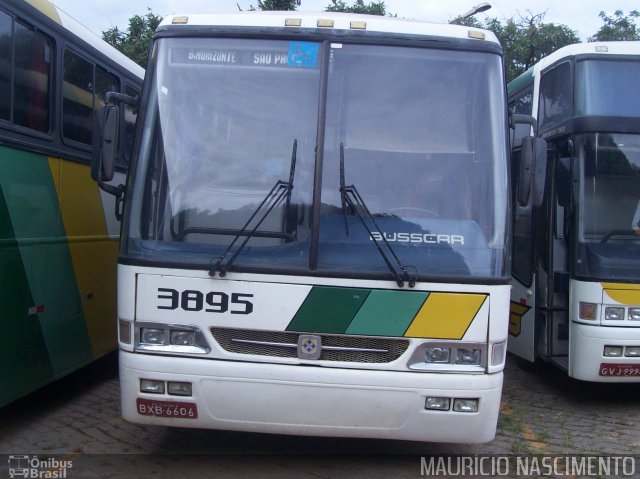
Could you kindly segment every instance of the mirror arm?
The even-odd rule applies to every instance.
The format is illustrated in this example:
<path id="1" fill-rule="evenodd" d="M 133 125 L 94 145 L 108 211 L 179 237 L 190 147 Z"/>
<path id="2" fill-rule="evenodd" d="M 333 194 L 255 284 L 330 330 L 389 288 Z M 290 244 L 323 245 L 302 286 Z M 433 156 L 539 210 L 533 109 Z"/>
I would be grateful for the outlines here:
<path id="1" fill-rule="evenodd" d="M 109 104 L 115 104 L 118 102 L 126 104 L 132 106 L 137 106 L 138 102 L 138 97 L 133 97 L 122 93 L 111 91 L 106 93 L 105 98 L 105 102 Z"/>
<path id="2" fill-rule="evenodd" d="M 537 121 L 534 117 L 530 115 L 522 114 L 511 113 L 509 117 L 509 125 L 512 129 L 518 124 L 529 124 L 533 129 L 533 133 L 535 137 L 537 134 Z"/>

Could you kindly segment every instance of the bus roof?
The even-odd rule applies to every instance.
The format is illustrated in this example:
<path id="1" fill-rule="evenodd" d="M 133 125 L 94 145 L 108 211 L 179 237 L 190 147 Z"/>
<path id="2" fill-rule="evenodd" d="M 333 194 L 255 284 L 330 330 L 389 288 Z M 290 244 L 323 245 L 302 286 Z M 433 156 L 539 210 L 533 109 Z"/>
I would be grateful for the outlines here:
<path id="1" fill-rule="evenodd" d="M 533 68 L 533 75 L 534 75 L 564 58 L 581 55 L 640 55 L 640 41 L 619 41 L 615 42 L 595 42 L 574 44 L 563 47 L 539 61 Z"/>
<path id="2" fill-rule="evenodd" d="M 255 27 L 280 28 L 326 30 L 361 31 L 384 33 L 394 33 L 468 39 L 484 40 L 490 42 L 499 43 L 493 32 L 470 27 L 439 23 L 434 23 L 394 17 L 327 12 L 311 12 L 289 11 L 284 12 L 270 11 L 249 11 L 247 12 L 199 14 L 189 14 L 168 16 L 161 22 L 160 27 L 179 27 L 183 25 L 196 26 Z M 321 26 L 322 21 L 334 22 L 327 26 Z"/>
<path id="3" fill-rule="evenodd" d="M 535 76 L 540 74 L 544 70 L 558 62 L 566 58 L 582 55 L 640 55 L 640 41 L 617 41 L 613 42 L 594 42 L 574 44 L 563 47 L 542 59 L 512 81 L 508 85 L 508 89 L 510 93 L 516 91 L 522 86 L 533 82 Z"/>
<path id="4" fill-rule="evenodd" d="M 54 4 L 46 0 L 24 0 L 30 5 L 38 11 L 77 37 L 91 46 L 111 60 L 124 68 L 139 78 L 143 80 L 145 72 L 142 67 L 103 40 L 98 36 Z"/>

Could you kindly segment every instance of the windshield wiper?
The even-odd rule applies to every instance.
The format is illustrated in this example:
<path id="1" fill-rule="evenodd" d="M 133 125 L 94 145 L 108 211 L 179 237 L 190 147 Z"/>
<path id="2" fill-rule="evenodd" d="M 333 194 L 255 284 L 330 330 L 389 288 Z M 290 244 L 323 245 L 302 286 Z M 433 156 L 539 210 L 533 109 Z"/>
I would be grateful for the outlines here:
<path id="1" fill-rule="evenodd" d="M 276 208 L 286 197 L 285 212 L 287 216 L 290 204 L 296 165 L 297 149 L 297 139 L 294 139 L 290 167 L 289 181 L 278 180 L 231 242 L 222 256 L 212 259 L 210 263 L 211 267 L 209 271 L 209 276 L 214 276 L 218 271 L 220 277 L 225 277 L 227 271 L 248 242 L 256 233 L 258 229 L 274 208 Z M 236 243 L 243 236 L 245 237 L 244 241 L 239 245 L 230 257 L 225 263 L 225 259 L 230 253 Z M 249 232 L 249 226 L 261 210 L 264 211 L 253 228 Z"/>
<path id="2" fill-rule="evenodd" d="M 409 265 L 403 265 L 395 252 L 385 237 L 384 233 L 378 225 L 355 185 L 345 186 L 344 159 L 344 143 L 340 144 L 340 185 L 341 205 L 344 218 L 346 234 L 349 235 L 349 231 L 347 215 L 347 210 L 350 209 L 356 214 L 365 228 L 389 270 L 392 274 L 398 286 L 403 288 L 405 280 L 412 289 L 415 285 L 418 274 L 417 268 Z M 391 254 L 400 271 L 398 272 L 385 252 L 369 226 L 365 220 L 365 217 L 370 221 L 387 249 Z M 408 270 L 412 270 L 414 274 L 410 275 Z"/>

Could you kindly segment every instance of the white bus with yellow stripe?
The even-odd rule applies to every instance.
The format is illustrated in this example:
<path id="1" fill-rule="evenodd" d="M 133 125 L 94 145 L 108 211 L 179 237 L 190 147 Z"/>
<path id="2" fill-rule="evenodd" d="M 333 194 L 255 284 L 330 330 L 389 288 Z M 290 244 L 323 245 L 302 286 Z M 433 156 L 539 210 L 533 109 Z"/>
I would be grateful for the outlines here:
<path id="1" fill-rule="evenodd" d="M 539 184 L 545 199 L 539 207 L 515 206 L 513 266 L 514 286 L 512 294 L 509 350 L 527 360 L 546 359 L 566 370 L 571 377 L 586 381 L 609 382 L 637 382 L 640 377 L 640 212 L 640 97 L 637 86 L 640 79 L 640 42 L 601 42 L 567 46 L 548 56 L 509 84 L 509 104 L 515 113 L 531 114 L 537 118 L 539 134 L 549 142 L 546 182 Z M 518 179 L 514 177 L 514 193 L 519 189 Z M 516 144 L 520 133 L 529 134 L 516 128 Z M 517 170 L 517 153 L 512 171 Z"/>
<path id="2" fill-rule="evenodd" d="M 509 252 L 506 101 L 501 48 L 491 32 L 390 18 L 320 13 L 249 12 L 234 14 L 177 16 L 166 18 L 156 32 L 127 195 L 119 273 L 120 373 L 123 417 L 137 423 L 275 433 L 477 443 L 494 438 L 501 393 L 506 346 L 509 294 Z M 98 176 L 110 176 L 103 164 Z"/>

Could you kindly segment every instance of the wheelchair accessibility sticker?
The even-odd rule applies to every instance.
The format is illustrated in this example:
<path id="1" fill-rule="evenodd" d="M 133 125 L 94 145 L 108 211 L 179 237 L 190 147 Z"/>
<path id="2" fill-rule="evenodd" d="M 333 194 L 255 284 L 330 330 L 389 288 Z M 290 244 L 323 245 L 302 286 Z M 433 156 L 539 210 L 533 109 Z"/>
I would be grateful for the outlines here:
<path id="1" fill-rule="evenodd" d="M 308 42 L 290 42 L 289 47 L 289 51 L 287 60 L 289 65 L 292 66 L 312 68 L 316 67 L 319 48 L 319 44 Z"/>

